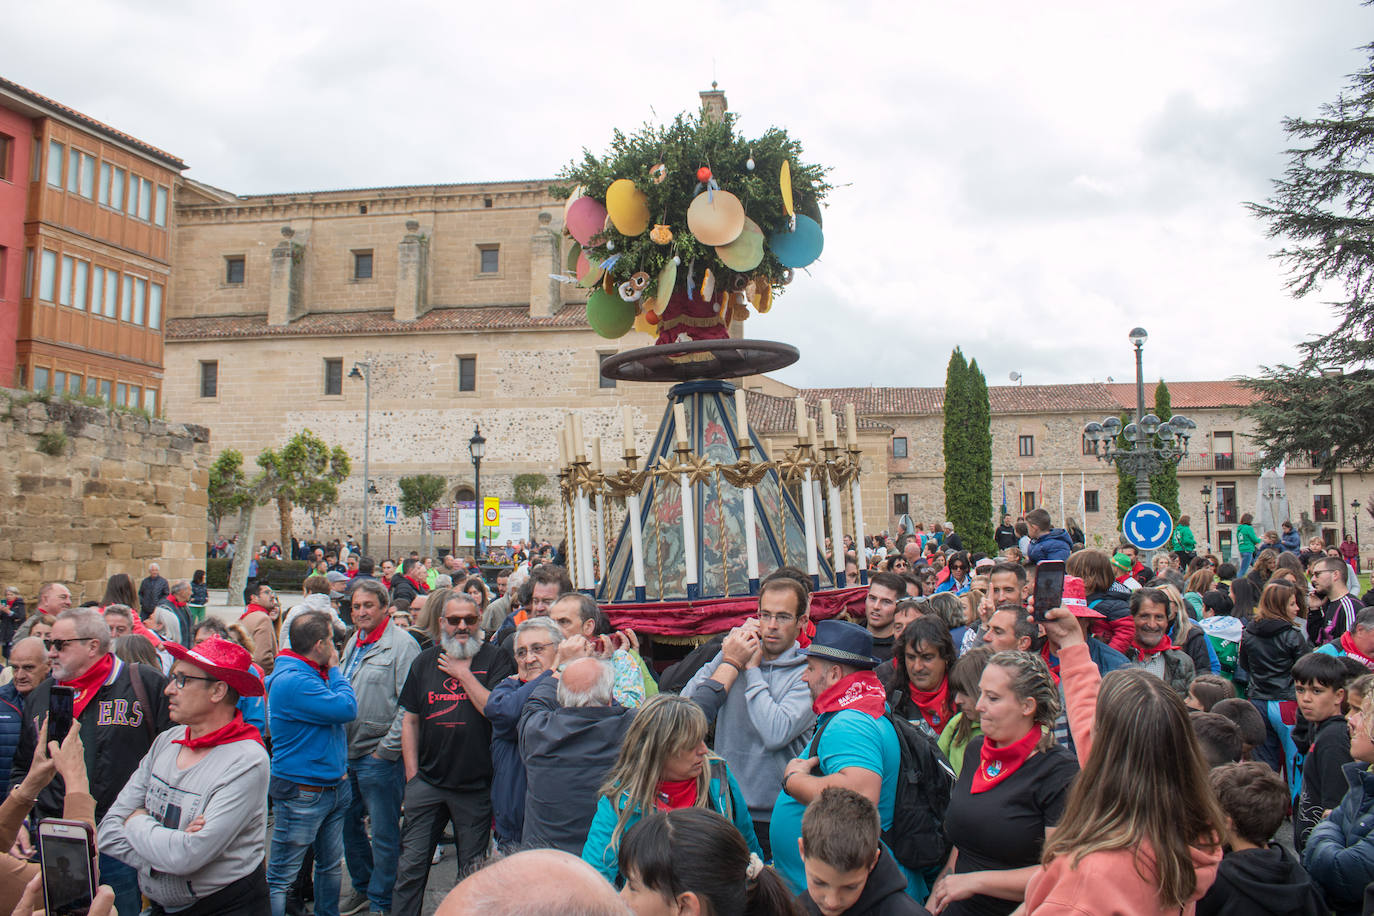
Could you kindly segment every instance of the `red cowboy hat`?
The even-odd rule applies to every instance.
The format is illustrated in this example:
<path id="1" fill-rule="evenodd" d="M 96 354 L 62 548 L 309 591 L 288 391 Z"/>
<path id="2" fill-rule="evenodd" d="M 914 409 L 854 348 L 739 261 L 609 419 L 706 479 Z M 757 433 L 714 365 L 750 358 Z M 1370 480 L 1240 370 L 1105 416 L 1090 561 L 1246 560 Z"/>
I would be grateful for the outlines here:
<path id="1" fill-rule="evenodd" d="M 252 659 L 247 650 L 237 644 L 218 637 L 212 637 L 189 649 L 169 641 L 162 646 L 175 658 L 186 662 L 204 671 L 207 675 L 224 682 L 242 696 L 262 696 L 265 692 L 263 682 L 251 669 Z"/>

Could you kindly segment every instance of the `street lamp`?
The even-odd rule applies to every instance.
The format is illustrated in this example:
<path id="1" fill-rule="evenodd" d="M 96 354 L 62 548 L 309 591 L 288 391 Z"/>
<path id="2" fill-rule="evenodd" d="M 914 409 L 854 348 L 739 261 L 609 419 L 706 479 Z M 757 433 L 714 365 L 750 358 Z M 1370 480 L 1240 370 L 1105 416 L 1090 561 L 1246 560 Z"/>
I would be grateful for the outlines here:
<path id="1" fill-rule="evenodd" d="M 365 425 L 364 448 L 364 480 L 362 505 L 363 513 L 363 556 L 369 556 L 369 494 L 376 492 L 371 483 L 369 462 L 370 454 L 370 374 L 373 363 L 369 360 L 355 362 L 349 374 L 350 379 L 365 381 Z"/>
<path id="2" fill-rule="evenodd" d="M 1135 348 L 1137 401 L 1135 421 L 1123 427 L 1118 417 L 1109 417 L 1101 422 L 1090 422 L 1084 427 L 1083 434 L 1091 447 L 1093 455 L 1100 460 L 1115 464 L 1134 475 L 1137 502 L 1149 499 L 1149 477 L 1171 464 L 1177 464 L 1187 453 L 1188 442 L 1197 424 L 1180 414 L 1163 423 L 1155 414 L 1145 414 L 1142 349 L 1149 334 L 1142 328 L 1135 328 L 1128 335 Z M 1117 436 L 1124 438 L 1127 444 L 1124 448 L 1117 445 Z"/>
<path id="3" fill-rule="evenodd" d="M 1212 497 L 1212 489 L 1210 484 L 1204 484 L 1200 491 L 1203 505 L 1206 525 L 1206 539 L 1208 551 L 1210 554 L 1211 544 L 1211 540 L 1210 516 Z"/>
<path id="4" fill-rule="evenodd" d="M 474 468 L 475 533 L 474 563 L 478 562 L 481 555 L 482 530 L 484 521 L 482 508 L 480 484 L 480 465 L 485 453 L 485 438 L 481 435 L 479 426 L 475 424 L 474 434 L 469 441 L 470 454 Z"/>

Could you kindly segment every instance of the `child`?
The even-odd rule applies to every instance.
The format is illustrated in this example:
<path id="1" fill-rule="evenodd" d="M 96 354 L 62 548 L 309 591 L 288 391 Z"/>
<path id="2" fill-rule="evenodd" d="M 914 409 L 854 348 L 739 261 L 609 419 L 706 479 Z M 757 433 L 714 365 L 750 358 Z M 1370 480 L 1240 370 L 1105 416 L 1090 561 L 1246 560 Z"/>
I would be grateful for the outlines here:
<path id="1" fill-rule="evenodd" d="M 1213 769 L 1223 765 L 1240 762 L 1244 747 L 1240 728 L 1231 720 L 1217 713 L 1197 712 L 1190 715 L 1190 720 L 1200 748 L 1209 767 Z"/>
<path id="2" fill-rule="evenodd" d="M 1248 760 L 1254 748 L 1264 743 L 1267 736 L 1266 726 L 1262 716 L 1249 701 L 1237 698 L 1223 700 L 1215 704 L 1211 711 L 1231 719 L 1240 728 L 1243 743 L 1242 760 Z"/>
<path id="3" fill-rule="evenodd" d="M 826 916 L 904 916 L 908 914 L 929 916 L 928 911 L 906 894 L 907 879 L 891 855 L 880 843 L 881 829 L 877 809 L 869 799 L 849 789 L 831 787 L 823 790 L 807 808 L 802 820 L 802 836 L 799 841 L 808 888 L 796 898 L 808 913 Z"/>
<path id="4" fill-rule="evenodd" d="M 1195 677 L 1190 684 L 1185 704 L 1189 709 L 1201 712 L 1211 712 L 1214 705 L 1222 700 L 1235 698 L 1237 694 L 1232 682 L 1219 675 L 1203 674 Z"/>
<path id="5" fill-rule="evenodd" d="M 1230 850 L 1224 855 L 1214 883 L 1197 905 L 1197 916 L 1280 914 L 1287 916 L 1318 916 L 1329 912 L 1307 873 L 1280 845 L 1269 845 L 1269 841 L 1284 819 L 1288 806 L 1288 787 L 1266 764 L 1250 762 L 1221 766 L 1210 773 L 1210 783 L 1227 818 Z"/>
<path id="6" fill-rule="evenodd" d="M 1348 787 L 1341 768 L 1351 762 L 1349 733 L 1345 715 L 1347 668 L 1339 659 L 1323 653 L 1314 652 L 1303 656 L 1293 666 L 1298 708 L 1307 724 L 1300 735 L 1295 729 L 1295 742 L 1300 753 L 1304 754 L 1302 788 L 1294 810 L 1294 846 L 1301 855 L 1313 827 L 1339 803 Z"/>

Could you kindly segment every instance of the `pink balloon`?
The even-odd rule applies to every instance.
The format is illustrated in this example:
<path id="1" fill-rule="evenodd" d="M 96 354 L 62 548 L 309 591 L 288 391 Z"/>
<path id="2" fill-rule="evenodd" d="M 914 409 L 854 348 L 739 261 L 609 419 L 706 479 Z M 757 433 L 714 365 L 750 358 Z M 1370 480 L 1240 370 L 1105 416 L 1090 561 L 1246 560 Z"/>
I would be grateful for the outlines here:
<path id="1" fill-rule="evenodd" d="M 567 212 L 565 222 L 567 229 L 574 239 L 584 246 L 588 245 L 592 238 L 603 231 L 608 217 L 605 207 L 599 202 L 589 197 L 583 197 L 573 202 Z"/>

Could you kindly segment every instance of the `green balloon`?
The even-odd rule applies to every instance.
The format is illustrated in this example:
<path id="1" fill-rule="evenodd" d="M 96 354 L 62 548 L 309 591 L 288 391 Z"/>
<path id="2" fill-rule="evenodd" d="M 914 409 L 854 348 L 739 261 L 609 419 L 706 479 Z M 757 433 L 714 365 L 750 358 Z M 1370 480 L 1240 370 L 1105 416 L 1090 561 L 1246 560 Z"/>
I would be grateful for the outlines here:
<path id="1" fill-rule="evenodd" d="M 592 329 L 601 336 L 610 339 L 615 339 L 623 336 L 632 328 L 637 311 L 636 304 L 624 301 L 617 294 L 598 289 L 591 294 L 586 305 L 586 317 Z"/>

